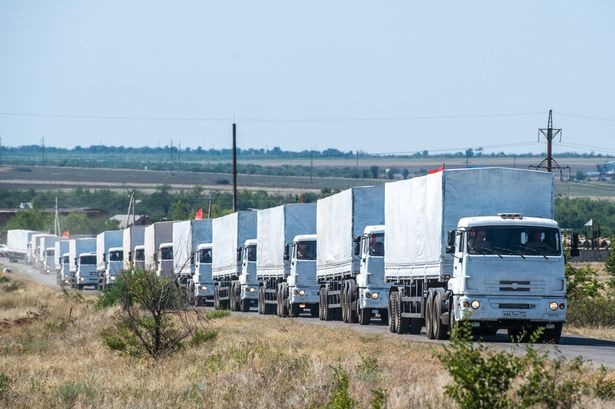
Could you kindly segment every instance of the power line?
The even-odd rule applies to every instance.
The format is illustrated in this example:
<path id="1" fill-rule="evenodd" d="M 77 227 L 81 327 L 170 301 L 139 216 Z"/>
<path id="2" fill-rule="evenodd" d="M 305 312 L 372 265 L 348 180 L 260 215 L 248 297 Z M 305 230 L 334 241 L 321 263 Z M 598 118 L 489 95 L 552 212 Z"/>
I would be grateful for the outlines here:
<path id="1" fill-rule="evenodd" d="M 279 117 L 264 117 L 260 118 L 256 117 L 234 118 L 228 117 L 182 117 L 160 116 L 116 116 L 110 115 L 76 114 L 36 113 L 20 112 L 0 112 L 0 116 L 11 116 L 16 117 L 39 118 L 76 119 L 87 120 L 128 120 L 151 121 L 186 121 L 209 122 L 229 122 L 233 120 L 237 122 L 350 122 L 373 121 L 396 121 L 419 120 L 436 120 L 461 119 L 510 117 L 543 115 L 543 112 L 501 113 L 469 114 L 433 115 L 415 116 L 384 116 L 364 117 L 360 116 L 356 117 Z"/>
<path id="2" fill-rule="evenodd" d="M 611 118 L 607 118 L 588 115 L 569 113 L 557 112 L 559 116 L 560 115 L 564 116 L 581 118 L 586 119 L 602 121 L 615 122 L 615 119 Z"/>

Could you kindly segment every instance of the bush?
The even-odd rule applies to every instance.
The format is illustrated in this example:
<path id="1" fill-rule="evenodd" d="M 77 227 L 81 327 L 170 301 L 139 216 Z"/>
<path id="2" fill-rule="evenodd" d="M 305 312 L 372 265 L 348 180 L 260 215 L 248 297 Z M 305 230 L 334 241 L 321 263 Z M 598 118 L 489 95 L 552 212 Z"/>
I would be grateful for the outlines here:
<path id="1" fill-rule="evenodd" d="M 11 388 L 11 385 L 12 381 L 10 377 L 5 374 L 0 372 L 0 398 L 6 396 L 9 392 Z"/>
<path id="2" fill-rule="evenodd" d="M 612 295 L 589 298 L 585 298 L 581 300 L 575 300 L 569 304 L 569 308 L 567 312 L 567 324 L 575 326 L 592 327 L 615 326 L 615 297 Z"/>
<path id="3" fill-rule="evenodd" d="M 117 304 L 122 306 L 117 316 L 114 325 L 104 330 L 101 335 L 106 346 L 111 349 L 133 356 L 150 355 L 154 360 L 183 348 L 186 339 L 193 339 L 198 330 L 202 330 L 205 320 L 201 315 L 199 311 L 189 306 L 184 292 L 177 287 L 173 279 L 159 276 L 154 272 L 137 269 L 130 269 L 123 273 L 121 283 L 103 294 L 99 300 L 98 305 L 102 307 Z M 197 336 L 196 340 L 206 336 L 202 334 Z"/>
<path id="4" fill-rule="evenodd" d="M 570 263 L 566 263 L 565 272 L 567 283 L 567 293 L 570 304 L 578 301 L 591 297 L 596 297 L 600 295 L 600 291 L 605 287 L 597 280 L 597 271 L 592 268 L 588 265 L 583 267 L 577 268 L 573 267 Z"/>
<path id="5" fill-rule="evenodd" d="M 349 387 L 349 377 L 346 371 L 340 368 L 334 368 L 334 385 L 329 403 L 324 407 L 327 409 L 351 409 L 355 407 L 356 403 L 350 396 L 348 391 Z"/>
<path id="6" fill-rule="evenodd" d="M 206 313 L 206 318 L 209 319 L 216 319 L 223 318 L 227 317 L 231 315 L 231 312 L 228 310 L 214 310 Z"/>
<path id="7" fill-rule="evenodd" d="M 204 331 L 199 329 L 195 331 L 188 344 L 192 347 L 196 347 L 206 342 L 216 339 L 218 335 L 218 331 L 214 330 Z"/>
<path id="8" fill-rule="evenodd" d="M 78 397 L 82 396 L 88 399 L 92 399 L 95 394 L 93 389 L 90 385 L 83 383 L 68 383 L 63 385 L 58 389 L 57 394 L 60 399 L 71 406 L 73 406 Z"/>

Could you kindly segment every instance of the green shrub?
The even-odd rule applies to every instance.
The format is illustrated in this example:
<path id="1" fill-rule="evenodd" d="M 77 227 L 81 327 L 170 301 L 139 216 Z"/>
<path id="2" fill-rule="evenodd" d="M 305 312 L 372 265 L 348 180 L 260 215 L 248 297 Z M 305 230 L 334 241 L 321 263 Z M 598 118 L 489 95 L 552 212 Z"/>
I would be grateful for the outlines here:
<path id="1" fill-rule="evenodd" d="M 107 308 L 111 307 L 115 305 L 119 305 L 122 298 L 122 294 L 124 294 L 126 290 L 124 287 L 124 283 L 121 278 L 117 280 L 116 284 L 109 287 L 102 291 L 96 302 L 96 308 L 101 309 Z"/>
<path id="2" fill-rule="evenodd" d="M 324 407 L 327 409 L 351 409 L 355 407 L 356 403 L 349 395 L 349 377 L 346 371 L 341 368 L 334 368 L 334 385 L 329 403 Z"/>
<path id="3" fill-rule="evenodd" d="M 204 343 L 215 339 L 218 335 L 218 331 L 214 330 L 204 331 L 200 329 L 196 330 L 188 343 L 192 347 L 196 347 Z"/>
<path id="4" fill-rule="evenodd" d="M 205 317 L 208 319 L 216 319 L 223 318 L 227 317 L 231 315 L 231 312 L 228 310 L 214 310 L 207 312 Z"/>
<path id="5" fill-rule="evenodd" d="M 615 326 L 615 297 L 611 294 L 606 296 L 601 296 L 590 298 L 586 298 L 579 300 L 576 299 L 571 301 L 567 312 L 567 324 L 577 326 L 592 327 Z"/>
<path id="6" fill-rule="evenodd" d="M 576 268 L 569 263 L 566 263 L 565 272 L 567 283 L 567 295 L 570 303 L 572 303 L 589 298 L 600 296 L 600 291 L 604 288 L 603 284 L 598 281 L 597 276 L 597 271 L 588 265 L 582 267 Z"/>
<path id="7" fill-rule="evenodd" d="M 84 383 L 68 383 L 59 387 L 57 392 L 57 396 L 63 401 L 68 404 L 72 406 L 79 397 L 82 396 L 88 399 L 92 399 L 95 395 L 93 388 L 89 385 Z"/>
<path id="8" fill-rule="evenodd" d="M 372 403 L 371 405 L 372 409 L 382 409 L 386 408 L 387 399 L 386 390 L 382 389 L 383 388 L 380 388 L 372 390 Z"/>
<path id="9" fill-rule="evenodd" d="M 7 375 L 1 372 L 0 373 L 0 398 L 6 396 L 9 392 L 11 388 L 11 384 L 12 382 L 11 378 Z"/>

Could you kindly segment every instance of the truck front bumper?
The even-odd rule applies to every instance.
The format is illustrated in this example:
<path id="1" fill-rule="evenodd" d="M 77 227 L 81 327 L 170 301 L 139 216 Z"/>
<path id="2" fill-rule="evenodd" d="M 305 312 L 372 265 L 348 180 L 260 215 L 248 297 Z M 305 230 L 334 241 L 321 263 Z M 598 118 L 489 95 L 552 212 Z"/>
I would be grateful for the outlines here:
<path id="1" fill-rule="evenodd" d="M 384 309 L 388 308 L 388 300 L 389 288 L 361 288 L 359 291 L 359 301 L 358 301 L 360 308 L 365 309 Z"/>
<path id="2" fill-rule="evenodd" d="M 547 297 L 513 297 L 469 295 L 455 296 L 455 318 L 458 320 L 465 317 L 471 321 L 489 321 L 503 328 L 514 326 L 515 322 L 535 322 L 542 323 L 565 322 L 568 304 L 566 298 L 561 296 Z"/>
<path id="3" fill-rule="evenodd" d="M 258 300 L 258 284 L 253 284 L 255 285 L 242 285 L 241 288 L 240 299 Z"/>
<path id="4" fill-rule="evenodd" d="M 289 287 L 289 302 L 292 304 L 314 304 L 319 303 L 319 287 Z"/>
<path id="5" fill-rule="evenodd" d="M 76 275 L 76 283 L 80 285 L 98 285 L 99 283 L 99 277 L 97 273 L 93 273 L 93 274 L 85 276 Z"/>
<path id="6" fill-rule="evenodd" d="M 197 297 L 213 297 L 214 293 L 214 284 L 213 282 L 211 283 L 199 283 L 195 284 L 194 291 L 194 295 Z"/>

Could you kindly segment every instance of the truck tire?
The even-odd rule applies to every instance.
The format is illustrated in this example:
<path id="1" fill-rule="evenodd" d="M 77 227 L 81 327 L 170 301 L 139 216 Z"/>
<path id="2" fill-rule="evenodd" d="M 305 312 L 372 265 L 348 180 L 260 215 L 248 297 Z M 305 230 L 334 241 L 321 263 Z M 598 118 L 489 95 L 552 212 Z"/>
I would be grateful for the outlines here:
<path id="1" fill-rule="evenodd" d="M 369 325 L 371 318 L 372 313 L 371 309 L 362 308 L 358 307 L 359 308 L 358 319 L 360 325 Z"/>
<path id="2" fill-rule="evenodd" d="M 424 304 L 424 310 L 425 320 L 426 334 L 429 339 L 434 339 L 434 332 L 432 314 L 433 316 L 433 290 L 429 288 L 428 293 L 426 300 Z"/>
<path id="3" fill-rule="evenodd" d="M 231 311 L 235 311 L 236 309 L 236 305 L 235 307 L 236 302 L 235 297 L 235 283 L 233 282 L 231 282 L 229 290 L 229 308 Z"/>
<path id="4" fill-rule="evenodd" d="M 353 323 L 358 323 L 358 289 L 355 280 L 348 280 L 348 296 L 347 300 L 348 318 L 348 322 Z M 353 304 L 354 303 L 355 307 L 353 310 Z M 371 317 L 371 309 L 369 312 Z"/>
<path id="5" fill-rule="evenodd" d="M 319 317 L 319 304 L 313 304 L 311 305 L 310 306 L 310 313 L 312 318 L 316 318 Z"/>
<path id="6" fill-rule="evenodd" d="M 322 321 L 326 320 L 325 315 L 325 310 L 324 308 L 325 302 L 323 297 L 324 293 L 324 288 L 320 288 L 319 295 L 319 302 L 318 306 L 319 314 L 319 319 Z"/>
<path id="7" fill-rule="evenodd" d="M 342 287 L 340 293 L 340 304 L 341 316 L 342 320 L 344 323 L 348 323 L 347 298 L 347 290 L 348 288 L 347 283 L 348 283 L 346 280 L 342 282 Z"/>
<path id="8" fill-rule="evenodd" d="M 396 321 L 396 317 L 397 315 L 395 311 L 395 299 L 398 295 L 397 291 L 393 292 L 390 292 L 389 296 L 388 307 L 388 317 L 389 329 L 391 333 L 395 333 L 397 324 Z"/>
<path id="9" fill-rule="evenodd" d="M 258 313 L 262 315 L 266 314 L 265 313 L 265 309 L 264 308 L 265 304 L 264 299 L 264 286 L 260 286 L 259 288 L 258 297 Z"/>
<path id="10" fill-rule="evenodd" d="M 231 309 L 233 311 L 240 311 L 241 291 L 241 286 L 239 282 L 234 282 L 232 288 L 234 290 L 232 290 L 230 299 L 232 300 L 233 306 Z"/>
<path id="11" fill-rule="evenodd" d="M 329 321 L 333 319 L 332 318 L 331 309 L 329 308 L 328 297 L 328 288 L 324 286 L 321 290 L 322 298 L 321 296 L 323 312 L 323 317 L 325 321 Z"/>
<path id="12" fill-rule="evenodd" d="M 399 334 L 405 334 L 409 332 L 410 326 L 410 322 L 409 318 L 403 317 L 402 316 L 403 309 L 401 303 L 401 294 L 398 292 L 395 298 L 396 325 L 396 332 Z"/>
<path id="13" fill-rule="evenodd" d="M 439 340 L 443 340 L 448 338 L 448 330 L 447 325 L 443 324 L 441 319 L 443 311 L 444 293 L 444 289 L 438 289 L 434 292 L 433 315 L 433 330 L 434 338 Z"/>
<path id="14" fill-rule="evenodd" d="M 214 309 L 217 310 L 221 310 L 220 298 L 219 291 L 219 286 L 220 285 L 216 284 L 214 290 Z"/>
<path id="15" fill-rule="evenodd" d="M 290 303 L 288 310 L 288 316 L 294 318 L 299 317 L 300 311 L 299 305 L 295 303 L 291 304 Z"/>
<path id="16" fill-rule="evenodd" d="M 240 301 L 240 311 L 243 312 L 249 312 L 250 306 L 251 305 L 249 300 L 245 299 L 241 300 Z"/>
<path id="17" fill-rule="evenodd" d="M 559 344 L 561 337 L 563 325 L 563 323 L 556 323 L 554 328 L 552 329 L 545 329 L 542 338 L 542 342 L 546 343 Z"/>
<path id="18" fill-rule="evenodd" d="M 281 294 L 281 284 L 283 283 L 278 283 L 276 290 L 276 314 L 279 318 L 283 316 L 282 311 L 282 307 L 281 303 L 282 299 Z"/>

